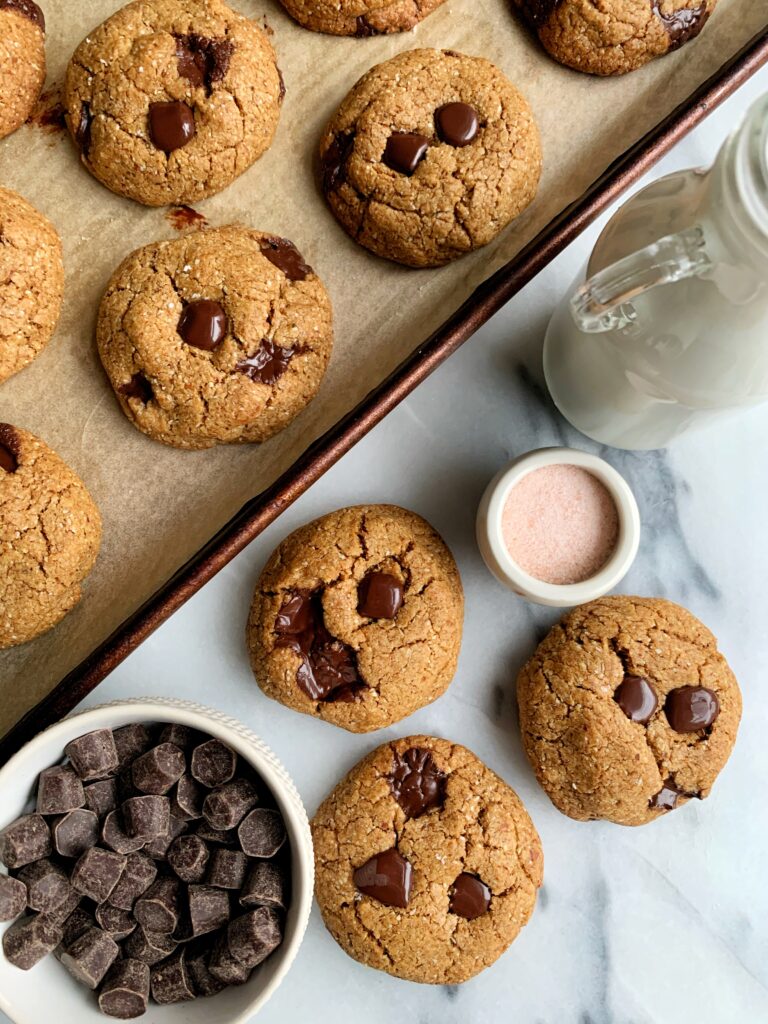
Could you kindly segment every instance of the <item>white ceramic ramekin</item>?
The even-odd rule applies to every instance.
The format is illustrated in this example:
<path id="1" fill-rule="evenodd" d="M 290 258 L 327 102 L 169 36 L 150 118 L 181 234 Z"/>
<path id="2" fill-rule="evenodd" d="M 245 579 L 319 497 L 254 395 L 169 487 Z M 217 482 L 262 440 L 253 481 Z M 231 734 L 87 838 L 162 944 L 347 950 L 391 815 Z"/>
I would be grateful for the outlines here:
<path id="1" fill-rule="evenodd" d="M 569 607 L 588 602 L 604 595 L 618 585 L 630 568 L 637 554 L 640 538 L 640 517 L 635 497 L 623 477 L 605 461 L 589 453 L 567 448 L 545 448 L 527 453 L 512 462 L 494 477 L 483 495 L 476 518 L 476 537 L 482 556 L 488 568 L 499 581 L 519 595 L 535 603 L 553 607 Z M 615 550 L 607 562 L 596 575 L 580 583 L 560 585 L 544 582 L 523 571 L 511 557 L 503 539 L 502 520 L 505 503 L 512 489 L 527 474 L 542 467 L 563 464 L 577 466 L 589 471 L 606 487 L 615 502 L 619 519 L 619 536 Z"/>
<path id="2" fill-rule="evenodd" d="M 227 989 L 215 996 L 161 1007 L 152 1003 L 144 1020 L 159 1024 L 242 1024 L 255 1015 L 281 983 L 297 953 L 304 936 L 311 909 L 314 879 L 314 855 L 307 816 L 296 788 L 282 765 L 268 747 L 242 724 L 217 711 L 189 702 L 158 698 L 143 698 L 114 702 L 73 714 L 36 736 L 0 769 L 0 828 L 31 809 L 36 779 L 43 769 L 61 761 L 65 744 L 74 738 L 97 728 L 115 728 L 133 722 L 172 722 L 186 725 L 218 738 L 230 746 L 257 771 L 271 791 L 285 821 L 291 847 L 291 902 L 287 915 L 284 941 L 275 953 L 256 970 L 247 984 Z M 37 1024 L 53 1018 L 57 1024 L 101 1024 L 109 1019 L 100 1014 L 95 994 L 73 980 L 51 954 L 26 973 L 11 965 L 0 952 L 0 1008 L 17 1024 Z"/>

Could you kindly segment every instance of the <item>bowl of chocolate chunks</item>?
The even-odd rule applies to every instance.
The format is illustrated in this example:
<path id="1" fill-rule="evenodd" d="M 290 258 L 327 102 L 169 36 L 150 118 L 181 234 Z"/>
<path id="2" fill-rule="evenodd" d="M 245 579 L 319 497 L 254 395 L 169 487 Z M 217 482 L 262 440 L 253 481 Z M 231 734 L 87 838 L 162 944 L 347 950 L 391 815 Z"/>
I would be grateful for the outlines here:
<path id="1" fill-rule="evenodd" d="M 41 1024 L 54 1010 L 57 1024 L 143 1017 L 159 1023 L 239 1024 L 253 1016 L 281 983 L 303 939 L 312 905 L 313 851 L 306 813 L 290 777 L 266 745 L 239 722 L 193 703 L 158 699 L 140 699 L 103 705 L 67 717 L 33 739 L 0 770 L 0 1008 L 17 1024 Z"/>

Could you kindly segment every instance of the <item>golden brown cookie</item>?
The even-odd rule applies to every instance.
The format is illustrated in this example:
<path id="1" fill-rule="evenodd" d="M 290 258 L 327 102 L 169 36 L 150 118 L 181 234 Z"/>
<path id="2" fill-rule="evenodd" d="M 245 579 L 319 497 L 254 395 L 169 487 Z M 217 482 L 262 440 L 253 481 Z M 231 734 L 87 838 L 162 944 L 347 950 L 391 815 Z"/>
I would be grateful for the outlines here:
<path id="1" fill-rule="evenodd" d="M 326 926 L 345 952 L 360 962 L 403 979 L 426 983 L 456 984 L 467 980 L 492 964 L 508 948 L 532 914 L 543 871 L 543 856 L 539 837 L 526 810 L 514 791 L 467 749 L 440 738 L 411 736 L 380 746 L 355 766 L 321 805 L 312 822 L 316 872 L 316 897 Z"/>
<path id="2" fill-rule="evenodd" d="M 265 694 L 292 709 L 318 717 L 354 732 L 367 732 L 396 722 L 444 694 L 455 672 L 463 625 L 463 592 L 458 571 L 451 553 L 434 529 L 418 515 L 393 505 L 362 505 L 335 511 L 296 530 L 280 544 L 269 560 L 256 587 L 246 633 L 254 675 Z"/>
<path id="3" fill-rule="evenodd" d="M 541 152 L 538 132 L 528 103 L 498 68 L 485 59 L 446 50 L 421 49 L 405 52 L 370 70 L 353 88 L 322 135 L 320 150 L 323 190 L 334 214 L 351 237 L 376 254 L 415 267 L 440 266 L 489 242 L 529 205 L 535 195 L 541 171 Z"/>
<path id="4" fill-rule="evenodd" d="M 273 49 L 265 33 L 252 21 L 233 11 L 221 0 L 138 0 L 125 6 L 87 36 L 73 55 L 66 75 L 65 102 L 67 124 L 89 170 L 111 190 L 150 206 L 190 203 L 222 190 L 256 161 L 272 143 L 284 90 Z"/>
<path id="5" fill-rule="evenodd" d="M 0 188 L 0 384 L 34 360 L 51 338 L 60 315 L 64 282 L 61 240 L 52 224 L 29 203 L 15 192 Z"/>
<path id="6" fill-rule="evenodd" d="M 741 694 L 735 678 L 710 631 L 686 609 L 665 600 L 633 597 L 607 597 L 577 608 L 553 628 L 518 676 L 518 698 L 523 742 L 537 778 L 559 810 L 577 820 L 606 819 L 626 826 L 650 822 L 692 798 L 705 799 L 733 749 L 741 713 Z"/>
<path id="7" fill-rule="evenodd" d="M 80 600 L 82 582 L 92 569 L 100 546 L 101 522 L 98 510 L 82 481 L 56 453 L 26 430 L 0 423 L 0 650 L 30 641 L 57 624 Z"/>
<path id="8" fill-rule="evenodd" d="M 331 303 L 321 281 L 289 240 L 236 225 L 190 233 L 180 238 L 143 247 L 124 260 L 111 279 L 99 310 L 97 336 L 100 357 L 124 412 L 134 425 L 152 438 L 180 448 L 199 449 L 219 444 L 263 441 L 288 425 L 316 394 L 330 358 L 333 340 Z"/>
<path id="9" fill-rule="evenodd" d="M 302 26 L 313 31 L 337 35 L 362 37 L 408 31 L 439 7 L 445 0 L 281 0 L 283 7 Z"/>
<path id="10" fill-rule="evenodd" d="M 580 71 L 598 75 L 616 75 L 636 70 L 655 58 L 677 49 L 698 35 L 715 9 L 718 0 L 601 0 L 597 3 L 592 0 L 513 0 L 537 33 L 545 49 L 559 62 Z"/>
<path id="11" fill-rule="evenodd" d="M 0 0 L 0 138 L 7 136 L 24 124 L 29 117 L 41 93 L 46 78 L 45 32 L 45 21 L 43 12 L 34 0 Z"/>

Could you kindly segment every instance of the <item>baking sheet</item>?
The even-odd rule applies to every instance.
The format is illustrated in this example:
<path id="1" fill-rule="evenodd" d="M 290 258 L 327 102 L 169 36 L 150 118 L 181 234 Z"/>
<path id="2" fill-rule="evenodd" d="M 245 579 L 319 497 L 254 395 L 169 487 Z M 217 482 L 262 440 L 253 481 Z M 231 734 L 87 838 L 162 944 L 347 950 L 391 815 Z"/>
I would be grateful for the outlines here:
<path id="1" fill-rule="evenodd" d="M 145 209 L 109 193 L 82 168 L 70 140 L 56 128 L 56 90 L 72 51 L 86 32 L 122 5 L 114 0 L 47 0 L 49 78 L 45 114 L 0 144 L 0 183 L 22 193 L 53 220 L 64 240 L 67 283 L 62 319 L 54 340 L 33 365 L 0 387 L 0 418 L 31 430 L 52 445 L 83 477 L 102 510 L 105 528 L 103 549 L 80 606 L 52 632 L 30 644 L 0 654 L 0 731 L 1 735 L 134 610 L 249 499 L 288 468 L 309 443 L 341 417 L 456 309 L 478 284 L 507 261 L 614 160 L 738 51 L 765 23 L 764 5 L 742 0 L 724 0 L 698 41 L 634 74 L 620 79 L 593 79 L 557 66 L 544 55 L 504 0 L 450 0 L 410 34 L 364 39 L 333 38 L 302 31 L 274 4 L 234 0 L 231 5 L 264 24 L 272 34 L 288 90 L 275 144 L 255 166 L 225 191 L 195 207 L 214 226 L 237 220 L 293 239 L 326 283 L 334 303 L 337 345 L 319 397 L 286 431 L 266 444 L 190 453 L 167 448 L 145 438 L 125 420 L 102 373 L 92 338 L 99 297 L 113 269 L 133 248 L 192 229 L 167 211 Z M 331 217 L 313 180 L 314 153 L 321 128 L 354 82 L 371 66 L 414 46 L 450 47 L 492 59 L 526 93 L 542 130 L 545 164 L 539 196 L 530 209 L 493 244 L 447 268 L 417 272 L 379 260 L 352 243 Z"/>

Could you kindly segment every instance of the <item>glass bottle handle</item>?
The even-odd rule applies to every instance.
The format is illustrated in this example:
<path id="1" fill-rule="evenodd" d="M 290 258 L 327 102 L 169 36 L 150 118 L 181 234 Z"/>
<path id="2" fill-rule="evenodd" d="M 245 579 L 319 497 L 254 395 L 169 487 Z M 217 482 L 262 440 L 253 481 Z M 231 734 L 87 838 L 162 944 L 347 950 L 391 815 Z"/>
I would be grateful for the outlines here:
<path id="1" fill-rule="evenodd" d="M 579 329 L 586 333 L 598 333 L 626 327 L 635 321 L 637 315 L 632 300 L 651 289 L 695 276 L 712 265 L 705 249 L 705 236 L 700 226 L 672 235 L 666 236 L 633 254 L 596 273 L 573 294 L 570 303 L 571 313 Z"/>

